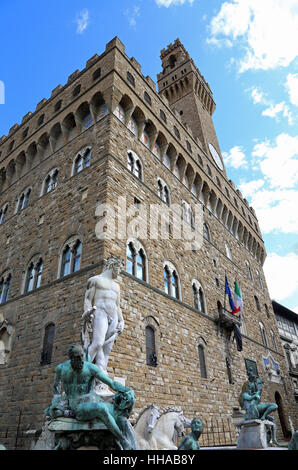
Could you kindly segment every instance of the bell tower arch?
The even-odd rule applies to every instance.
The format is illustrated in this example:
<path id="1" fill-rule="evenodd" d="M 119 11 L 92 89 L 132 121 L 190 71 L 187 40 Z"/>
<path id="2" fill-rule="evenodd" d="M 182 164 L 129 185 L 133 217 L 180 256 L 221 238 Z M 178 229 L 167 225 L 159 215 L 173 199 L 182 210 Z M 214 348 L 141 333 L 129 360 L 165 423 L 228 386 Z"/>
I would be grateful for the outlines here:
<path id="1" fill-rule="evenodd" d="M 160 95 L 164 96 L 167 100 L 171 109 L 177 111 L 181 117 L 182 123 L 190 128 L 195 138 L 198 138 L 203 148 L 210 157 L 214 158 L 214 148 L 221 161 L 220 169 L 224 171 L 224 167 L 216 133 L 213 122 L 212 116 L 216 107 L 211 88 L 180 41 L 181 40 L 177 39 L 173 43 L 161 51 L 162 72 L 157 75 L 158 91 Z"/>

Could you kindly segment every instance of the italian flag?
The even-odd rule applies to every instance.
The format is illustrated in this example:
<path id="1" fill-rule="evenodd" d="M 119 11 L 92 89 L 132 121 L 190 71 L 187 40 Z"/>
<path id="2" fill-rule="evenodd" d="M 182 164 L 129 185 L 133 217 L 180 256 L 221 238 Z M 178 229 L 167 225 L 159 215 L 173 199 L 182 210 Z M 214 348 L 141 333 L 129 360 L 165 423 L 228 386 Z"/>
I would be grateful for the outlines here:
<path id="1" fill-rule="evenodd" d="M 241 313 L 243 309 L 243 302 L 240 290 L 238 285 L 236 281 L 235 280 L 235 284 L 234 303 L 235 309 L 233 312 L 234 314 Z"/>

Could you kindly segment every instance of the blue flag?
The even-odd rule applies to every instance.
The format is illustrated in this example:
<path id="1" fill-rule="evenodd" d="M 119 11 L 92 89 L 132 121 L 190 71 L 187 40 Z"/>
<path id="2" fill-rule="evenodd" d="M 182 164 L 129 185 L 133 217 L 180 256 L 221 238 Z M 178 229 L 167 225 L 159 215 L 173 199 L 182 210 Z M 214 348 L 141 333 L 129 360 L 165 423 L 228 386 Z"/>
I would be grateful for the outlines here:
<path id="1" fill-rule="evenodd" d="M 229 302 L 232 312 L 235 312 L 235 308 L 232 295 L 231 292 L 226 275 L 225 277 L 225 295 L 228 295 L 229 299 Z"/>

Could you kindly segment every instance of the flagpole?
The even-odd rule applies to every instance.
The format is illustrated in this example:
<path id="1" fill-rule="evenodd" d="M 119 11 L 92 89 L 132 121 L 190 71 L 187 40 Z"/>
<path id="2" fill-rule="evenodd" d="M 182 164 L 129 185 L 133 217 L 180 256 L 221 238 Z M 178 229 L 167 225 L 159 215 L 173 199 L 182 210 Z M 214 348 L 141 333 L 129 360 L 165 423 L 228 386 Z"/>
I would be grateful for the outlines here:
<path id="1" fill-rule="evenodd" d="M 224 311 L 226 311 L 226 278 L 227 280 L 226 273 L 226 269 L 225 272 L 225 281 L 224 296 Z"/>
<path id="2" fill-rule="evenodd" d="M 242 308 L 240 309 L 240 313 L 239 317 L 241 325 L 242 325 L 242 316 L 243 306 L 243 302 L 242 289 L 239 287 L 240 292 L 242 301 Z"/>

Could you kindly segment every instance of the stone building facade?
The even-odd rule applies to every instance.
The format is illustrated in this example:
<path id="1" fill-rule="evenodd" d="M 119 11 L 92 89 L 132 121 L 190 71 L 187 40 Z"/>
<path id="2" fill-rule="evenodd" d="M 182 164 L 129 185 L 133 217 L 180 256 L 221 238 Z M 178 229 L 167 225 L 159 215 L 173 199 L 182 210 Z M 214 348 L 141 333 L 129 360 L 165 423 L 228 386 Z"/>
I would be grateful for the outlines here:
<path id="1" fill-rule="evenodd" d="M 292 311 L 275 301 L 272 301 L 273 308 L 278 326 L 278 330 L 283 347 L 285 356 L 287 360 L 288 372 L 291 379 L 293 393 L 296 403 L 298 403 L 298 315 Z"/>
<path id="2" fill-rule="evenodd" d="M 211 89 L 178 39 L 161 52 L 162 71 L 158 76 L 158 93 L 152 78 L 143 76 L 139 63 L 125 54 L 125 46 L 115 37 L 100 56 L 96 55 L 87 61 L 85 69 L 72 73 L 64 86 L 60 85 L 53 90 L 49 99 L 44 99 L 0 140 L 0 394 L 2 406 L 0 412 L 0 441 L 9 449 L 29 448 L 26 431 L 41 428 L 44 420 L 43 411 L 51 400 L 53 376 L 56 365 L 64 361 L 70 344 L 79 342 L 85 290 L 88 278 L 102 270 L 102 261 L 112 255 L 123 257 L 127 268 L 121 274 L 121 305 L 126 327 L 114 346 L 108 365 L 109 375 L 123 379 L 136 392 L 136 410 L 148 404 L 181 406 L 187 418 L 198 415 L 204 420 L 214 417 L 231 418 L 243 384 L 247 379 L 247 368 L 253 365 L 264 382 L 263 401 L 274 401 L 278 395 L 282 414 L 297 420 L 284 354 L 262 268 L 266 253 L 255 213 L 226 174 L 212 119 L 215 106 Z M 240 286 L 244 303 L 241 328 L 243 349 L 238 351 L 231 331 L 234 319 L 223 311 L 225 273 L 232 288 L 235 279 Z M 185 224 L 200 232 L 195 216 L 199 206 L 203 227 L 202 247 L 175 237 L 175 213 L 180 208 Z M 163 237 L 152 236 L 152 227 L 159 219 L 153 210 L 150 221 L 145 224 L 150 205 L 173 210 L 170 219 L 163 224 Z M 115 211 L 117 233 L 100 237 L 101 228 L 107 219 L 101 204 Z M 123 230 L 125 207 L 130 210 L 129 230 Z M 283 432 L 278 421 L 279 436 Z M 108 222 L 108 231 L 115 227 Z"/>

